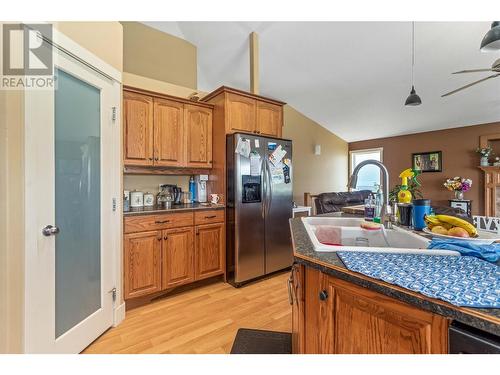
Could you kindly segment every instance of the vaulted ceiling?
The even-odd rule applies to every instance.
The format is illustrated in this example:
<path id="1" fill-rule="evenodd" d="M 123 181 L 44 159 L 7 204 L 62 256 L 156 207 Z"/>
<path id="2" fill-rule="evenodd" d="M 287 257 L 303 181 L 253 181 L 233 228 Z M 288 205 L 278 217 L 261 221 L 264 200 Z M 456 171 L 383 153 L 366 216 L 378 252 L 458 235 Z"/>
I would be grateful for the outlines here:
<path id="1" fill-rule="evenodd" d="M 198 88 L 208 92 L 222 85 L 249 90 L 249 67 L 248 34 L 253 31 L 259 33 L 260 55 L 260 94 L 281 99 L 347 141 L 361 140 L 483 123 L 500 121 L 500 76 L 445 98 L 440 97 L 444 93 L 487 76 L 487 72 L 456 75 L 450 75 L 453 71 L 476 68 L 488 68 L 500 56 L 500 52 L 484 53 L 479 51 L 480 42 L 490 26 L 490 22 L 417 22 L 415 26 L 416 51 L 415 86 L 424 103 L 416 107 L 405 107 L 404 102 L 411 88 L 411 22 L 145 22 L 145 24 L 187 40 L 198 47 Z"/>

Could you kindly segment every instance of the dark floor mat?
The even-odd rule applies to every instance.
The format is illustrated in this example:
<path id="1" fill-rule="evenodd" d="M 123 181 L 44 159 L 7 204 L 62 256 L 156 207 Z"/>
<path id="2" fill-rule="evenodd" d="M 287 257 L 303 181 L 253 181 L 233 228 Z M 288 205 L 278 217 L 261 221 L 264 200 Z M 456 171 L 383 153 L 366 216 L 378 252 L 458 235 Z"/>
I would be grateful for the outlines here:
<path id="1" fill-rule="evenodd" d="M 240 328 L 237 333 L 230 354 L 292 354 L 291 333 L 271 331 L 250 329 Z"/>

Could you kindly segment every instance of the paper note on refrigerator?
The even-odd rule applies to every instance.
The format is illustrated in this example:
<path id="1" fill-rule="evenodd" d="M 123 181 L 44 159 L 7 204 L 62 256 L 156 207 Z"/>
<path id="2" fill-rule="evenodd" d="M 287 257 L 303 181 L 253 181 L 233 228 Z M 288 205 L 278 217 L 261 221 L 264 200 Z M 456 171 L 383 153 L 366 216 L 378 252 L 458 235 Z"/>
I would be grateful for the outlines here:
<path id="1" fill-rule="evenodd" d="M 250 140 L 241 138 L 239 138 L 236 146 L 235 153 L 237 153 L 247 158 L 249 157 L 251 149 Z"/>
<path id="2" fill-rule="evenodd" d="M 285 183 L 285 178 L 283 170 L 283 164 L 280 162 L 277 167 L 271 164 L 269 164 L 269 168 L 271 176 L 271 183 L 275 185 L 276 184 L 281 184 Z"/>
<path id="3" fill-rule="evenodd" d="M 270 160 L 275 167 L 277 167 L 281 162 L 286 153 L 285 149 L 284 151 L 281 145 L 279 145 L 271 154 L 269 157 Z"/>
<path id="4" fill-rule="evenodd" d="M 259 154 L 253 151 L 250 155 L 250 175 L 253 176 L 260 176 L 261 174 L 261 158 Z"/>

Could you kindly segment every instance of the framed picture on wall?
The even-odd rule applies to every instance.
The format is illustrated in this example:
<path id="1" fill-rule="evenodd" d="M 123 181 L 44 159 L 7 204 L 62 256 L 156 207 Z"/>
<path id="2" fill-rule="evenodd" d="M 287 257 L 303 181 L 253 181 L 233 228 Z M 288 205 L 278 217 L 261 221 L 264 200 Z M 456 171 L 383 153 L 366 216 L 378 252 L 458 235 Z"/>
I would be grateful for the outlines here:
<path id="1" fill-rule="evenodd" d="M 423 172 L 442 172 L 442 151 L 435 151 L 431 152 L 413 153 L 412 156 L 412 165 L 413 169 Z"/>

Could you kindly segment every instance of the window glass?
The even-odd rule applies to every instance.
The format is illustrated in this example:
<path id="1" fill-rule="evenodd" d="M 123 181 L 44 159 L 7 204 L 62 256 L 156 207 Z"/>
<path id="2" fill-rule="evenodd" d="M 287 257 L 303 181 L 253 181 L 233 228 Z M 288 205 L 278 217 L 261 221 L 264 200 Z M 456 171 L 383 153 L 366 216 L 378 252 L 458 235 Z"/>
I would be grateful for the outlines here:
<path id="1" fill-rule="evenodd" d="M 376 185 L 380 184 L 380 169 L 376 166 L 372 165 L 368 165 L 361 168 L 358 175 L 358 179 L 356 188 L 352 190 L 366 190 L 377 191 Z M 351 173 L 357 165 L 363 161 L 368 160 L 376 160 L 382 162 L 382 149 L 373 149 L 369 150 L 363 150 L 351 151 L 350 155 Z"/>

